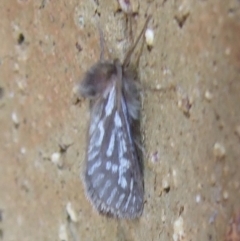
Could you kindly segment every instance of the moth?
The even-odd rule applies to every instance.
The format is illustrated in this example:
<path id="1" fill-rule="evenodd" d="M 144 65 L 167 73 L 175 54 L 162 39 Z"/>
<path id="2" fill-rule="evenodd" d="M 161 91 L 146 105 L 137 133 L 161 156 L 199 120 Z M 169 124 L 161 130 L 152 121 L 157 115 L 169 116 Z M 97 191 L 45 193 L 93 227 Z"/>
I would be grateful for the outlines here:
<path id="1" fill-rule="evenodd" d="M 143 29 L 135 42 L 128 52 L 122 65 L 118 59 L 111 61 L 101 60 L 90 68 L 85 75 L 80 85 L 79 91 L 82 96 L 90 99 L 90 120 L 88 132 L 88 141 L 86 157 L 86 166 L 83 179 L 86 195 L 93 206 L 100 213 L 119 218 L 123 218 L 132 219 L 141 216 L 143 210 L 144 200 L 144 189 L 143 174 L 138 145 L 135 136 L 135 128 L 138 121 L 141 107 L 139 97 L 139 92 L 135 81 L 130 73 L 128 66 L 130 57 L 146 28 L 149 18 L 148 18 Z"/>

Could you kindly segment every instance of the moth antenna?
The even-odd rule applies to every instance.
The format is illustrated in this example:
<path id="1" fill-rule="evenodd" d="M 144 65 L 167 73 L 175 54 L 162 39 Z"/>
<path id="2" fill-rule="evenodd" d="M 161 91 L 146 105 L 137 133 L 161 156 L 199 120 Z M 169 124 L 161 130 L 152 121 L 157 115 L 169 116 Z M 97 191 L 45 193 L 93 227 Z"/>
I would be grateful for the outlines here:
<path id="1" fill-rule="evenodd" d="M 135 43 L 133 45 L 129 50 L 128 53 L 127 53 L 123 63 L 123 68 L 127 66 L 129 64 L 130 60 L 130 58 L 133 52 L 141 38 L 144 33 L 144 31 L 145 31 L 149 21 L 151 18 L 151 14 L 147 19 L 142 30 L 137 38 Z"/>
<path id="2" fill-rule="evenodd" d="M 105 44 L 103 43 L 105 43 L 104 40 L 103 32 L 99 22 L 97 22 L 98 32 L 99 30 L 100 45 L 100 50 L 101 48 L 100 55 L 100 60 L 101 62 L 104 61 Z"/>

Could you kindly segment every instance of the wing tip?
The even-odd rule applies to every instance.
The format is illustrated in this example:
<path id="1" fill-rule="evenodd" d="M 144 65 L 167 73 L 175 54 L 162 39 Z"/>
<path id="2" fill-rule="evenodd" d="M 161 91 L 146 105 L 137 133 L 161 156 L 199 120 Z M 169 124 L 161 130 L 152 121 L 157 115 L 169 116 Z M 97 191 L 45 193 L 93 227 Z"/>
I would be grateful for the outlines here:
<path id="1" fill-rule="evenodd" d="M 143 212 L 144 201 L 142 197 L 142 201 L 140 204 L 138 208 L 132 209 L 132 211 L 124 210 L 126 211 L 120 210 L 122 209 L 113 208 L 108 205 L 101 200 L 96 193 L 93 187 L 83 178 L 84 187 L 85 191 L 85 194 L 88 200 L 96 211 L 100 214 L 105 216 L 114 218 L 119 219 L 128 219 L 130 220 L 140 218 Z"/>

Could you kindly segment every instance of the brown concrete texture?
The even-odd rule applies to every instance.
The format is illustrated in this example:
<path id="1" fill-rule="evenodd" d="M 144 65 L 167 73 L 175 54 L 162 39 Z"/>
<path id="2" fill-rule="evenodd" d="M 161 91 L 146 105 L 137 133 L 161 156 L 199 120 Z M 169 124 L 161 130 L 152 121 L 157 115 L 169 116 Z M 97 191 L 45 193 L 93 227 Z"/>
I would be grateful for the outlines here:
<path id="1" fill-rule="evenodd" d="M 223 1 L 213 0 L 192 1 L 188 0 L 166 0 L 130 1 L 133 9 L 133 37 L 139 33 L 148 15 L 153 15 L 148 25 L 154 32 L 154 41 L 151 50 L 144 45 L 139 64 L 139 72 L 143 99 L 141 125 L 144 148 L 144 162 L 145 204 L 142 217 L 132 221 L 107 218 L 94 211 L 85 196 L 80 174 L 83 170 L 86 145 L 86 135 L 89 117 L 87 100 L 81 100 L 75 103 L 74 87 L 91 65 L 98 61 L 100 52 L 98 22 L 102 29 L 110 58 L 118 57 L 122 59 L 129 45 L 130 39 L 125 14 L 119 10 L 118 2 L 110 0 L 94 1 L 9 0 L 0 2 L 0 147 L 0 240 L 12 241 L 73 240 L 136 240 L 140 241 L 153 240 L 224 240 L 231 217 L 240 207 L 240 45 L 240 2 L 236 0 Z M 237 241 L 233 234 L 230 240 Z M 239 219 L 233 219 L 239 224 Z"/>

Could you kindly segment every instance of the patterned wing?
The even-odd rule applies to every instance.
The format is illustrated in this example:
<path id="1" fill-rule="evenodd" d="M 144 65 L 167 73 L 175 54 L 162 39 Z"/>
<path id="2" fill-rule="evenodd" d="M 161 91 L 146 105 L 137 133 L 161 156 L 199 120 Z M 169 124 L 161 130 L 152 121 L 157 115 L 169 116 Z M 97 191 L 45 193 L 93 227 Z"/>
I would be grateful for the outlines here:
<path id="1" fill-rule="evenodd" d="M 87 154 L 87 159 L 85 175 L 85 184 L 87 195 L 96 209 L 100 212 L 123 218 L 134 218 L 141 215 L 143 207 L 143 179 L 139 161 L 137 156 L 136 149 L 133 139 L 129 119 L 128 106 L 124 97 L 121 92 L 120 107 L 117 107 L 117 93 L 116 84 L 111 84 L 106 90 L 101 97 L 92 105 L 89 133 L 89 142 Z"/>

